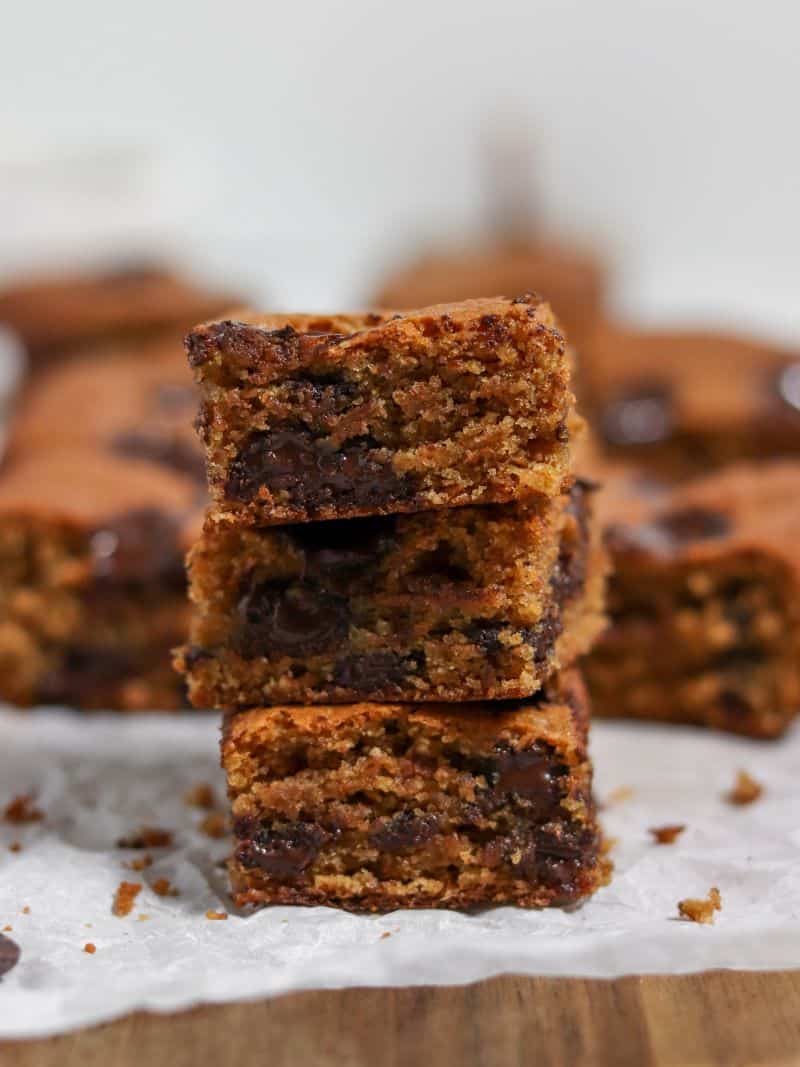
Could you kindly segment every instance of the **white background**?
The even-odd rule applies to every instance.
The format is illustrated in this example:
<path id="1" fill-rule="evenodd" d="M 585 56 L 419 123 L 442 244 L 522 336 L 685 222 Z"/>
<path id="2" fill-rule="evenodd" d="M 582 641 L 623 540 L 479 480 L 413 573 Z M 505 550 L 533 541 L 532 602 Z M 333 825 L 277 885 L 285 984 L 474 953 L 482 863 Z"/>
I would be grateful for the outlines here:
<path id="1" fill-rule="evenodd" d="M 330 303 L 367 294 L 371 269 L 430 234 L 460 232 L 480 224 L 485 207 L 480 145 L 499 116 L 526 138 L 536 155 L 538 195 L 550 224 L 600 241 L 616 264 L 619 300 L 640 314 L 757 320 L 774 333 L 800 325 L 795 295 L 800 274 L 800 140 L 798 128 L 800 7 L 794 0 L 494 0 L 492 4 L 453 0 L 252 3 L 142 0 L 136 3 L 26 1 L 4 7 L 0 65 L 0 97 L 6 117 L 0 153 L 0 224 L 5 235 L 0 267 L 6 273 L 60 243 L 96 246 L 99 235 L 166 226 L 197 266 L 248 278 L 279 303 Z M 132 146 L 148 151 L 104 161 L 117 214 L 111 227 L 101 188 L 87 192 L 83 173 L 64 157 L 78 148 Z M 43 210 L 40 183 L 29 168 L 46 157 L 52 208 Z"/>

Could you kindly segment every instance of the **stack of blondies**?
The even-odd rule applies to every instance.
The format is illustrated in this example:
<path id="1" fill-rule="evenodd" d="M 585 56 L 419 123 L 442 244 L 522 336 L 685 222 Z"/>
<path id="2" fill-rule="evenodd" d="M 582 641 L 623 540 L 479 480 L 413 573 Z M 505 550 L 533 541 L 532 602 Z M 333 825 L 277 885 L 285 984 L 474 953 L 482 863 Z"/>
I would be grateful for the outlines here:
<path id="1" fill-rule="evenodd" d="M 202 397 L 199 427 L 206 449 L 211 506 L 189 562 L 194 613 L 190 642 L 177 654 L 194 705 L 224 709 L 222 756 L 233 807 L 235 847 L 230 869 L 237 903 L 329 904 L 355 910 L 512 903 L 527 906 L 574 903 L 591 893 L 604 879 L 587 752 L 589 707 L 575 660 L 589 648 L 602 625 L 604 561 L 591 512 L 592 485 L 576 476 L 574 444 L 581 427 L 570 389 L 570 353 L 546 303 L 530 296 L 442 305 L 417 312 L 355 316 L 241 316 L 195 328 L 186 342 Z"/>

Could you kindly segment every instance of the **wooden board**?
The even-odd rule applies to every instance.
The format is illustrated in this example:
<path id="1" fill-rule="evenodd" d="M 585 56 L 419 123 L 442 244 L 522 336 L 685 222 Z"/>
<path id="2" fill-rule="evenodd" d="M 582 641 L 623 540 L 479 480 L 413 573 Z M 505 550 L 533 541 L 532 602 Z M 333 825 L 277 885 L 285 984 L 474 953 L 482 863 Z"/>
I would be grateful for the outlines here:
<path id="1" fill-rule="evenodd" d="M 505 977 L 465 987 L 346 990 L 298 994 L 269 1001 L 204 1008 L 174 1016 L 135 1015 L 105 1026 L 49 1040 L 0 1044 L 0 1064 L 18 1067 L 210 1067 L 452 1067 L 529 1067 L 541 1064 L 571 1067 L 639 1067 L 683 1065 L 742 1067 L 800 1064 L 800 972 L 764 973 L 722 972 L 676 978 L 628 978 L 611 982 Z"/>

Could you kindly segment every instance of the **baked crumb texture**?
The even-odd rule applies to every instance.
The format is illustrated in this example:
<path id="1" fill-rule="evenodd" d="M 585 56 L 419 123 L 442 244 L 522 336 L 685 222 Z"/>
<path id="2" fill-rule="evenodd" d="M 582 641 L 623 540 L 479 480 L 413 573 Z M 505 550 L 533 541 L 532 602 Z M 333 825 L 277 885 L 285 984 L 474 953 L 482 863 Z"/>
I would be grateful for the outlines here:
<path id="1" fill-rule="evenodd" d="M 528 499 L 539 492 L 552 497 L 562 491 L 569 472 L 569 437 L 576 431 L 567 347 L 548 306 L 533 296 L 438 305 L 418 312 L 329 317 L 244 315 L 195 328 L 187 337 L 187 350 L 203 397 L 199 425 L 207 451 L 208 475 L 216 521 L 270 525 Z"/>
<path id="2" fill-rule="evenodd" d="M 526 504 L 491 505 L 405 515 L 345 520 L 262 529 L 209 524 L 191 556 L 191 591 L 196 607 L 190 643 L 177 660 L 187 677 L 190 698 L 197 706 L 242 707 L 286 703 L 336 703 L 362 700 L 441 701 L 510 698 L 533 694 L 553 672 L 587 650 L 603 624 L 603 591 L 606 563 L 590 514 L 591 485 L 579 481 L 565 494 Z"/>
<path id="3" fill-rule="evenodd" d="M 713 887 L 709 891 L 708 897 L 704 899 L 684 899 L 678 903 L 678 910 L 681 917 L 697 923 L 710 925 L 714 923 L 716 912 L 721 910 L 722 904 L 719 888 Z"/>
<path id="4" fill-rule="evenodd" d="M 726 797 L 729 803 L 739 806 L 746 806 L 758 800 L 763 793 L 763 786 L 745 771 L 739 770 L 734 786 Z"/>
<path id="5" fill-rule="evenodd" d="M 599 856 L 599 837 L 591 791 L 591 770 L 586 751 L 588 708 L 580 680 L 572 673 L 563 678 L 560 689 L 527 703 L 465 705 L 458 707 L 366 704 L 349 706 L 260 708 L 226 713 L 221 753 L 233 809 L 236 848 L 230 866 L 236 904 L 327 904 L 355 911 L 387 911 L 397 908 L 464 907 L 508 902 L 528 907 L 574 904 L 593 892 L 607 877 L 607 863 Z"/>
<path id="6" fill-rule="evenodd" d="M 795 506 L 800 478 L 800 463 L 786 462 L 756 467 L 741 465 L 644 502 L 641 496 L 606 503 L 598 496 L 613 566 L 607 599 L 611 624 L 588 658 L 585 668 L 596 714 L 701 724 L 755 737 L 776 737 L 786 729 L 800 706 L 800 527 Z"/>

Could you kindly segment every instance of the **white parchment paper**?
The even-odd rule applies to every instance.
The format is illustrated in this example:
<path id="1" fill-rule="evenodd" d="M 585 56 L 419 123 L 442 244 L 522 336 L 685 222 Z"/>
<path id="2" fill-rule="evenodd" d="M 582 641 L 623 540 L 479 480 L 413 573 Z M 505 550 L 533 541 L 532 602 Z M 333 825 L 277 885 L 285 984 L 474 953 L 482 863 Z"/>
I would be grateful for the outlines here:
<path id="1" fill-rule="evenodd" d="M 800 967 L 800 731 L 773 745 L 688 729 L 596 723 L 592 746 L 606 832 L 614 838 L 615 879 L 589 903 L 573 913 L 494 909 L 473 915 L 431 911 L 361 917 L 326 909 L 275 908 L 245 915 L 231 909 L 222 862 L 229 841 L 210 839 L 197 829 L 204 813 L 183 803 L 186 790 L 200 782 L 213 782 L 222 801 L 215 715 L 80 716 L 60 711 L 18 712 L 0 711 L 0 807 L 17 794 L 34 790 L 45 820 L 21 826 L 0 822 L 0 924 L 21 948 L 21 960 L 0 982 L 0 1037 L 45 1035 L 109 1019 L 135 1009 L 174 1010 L 199 1003 L 261 997 L 308 988 L 468 982 L 502 972 L 611 977 L 628 973 L 687 972 L 710 968 L 770 969 Z M 174 831 L 174 845 L 150 851 L 155 863 L 138 874 L 122 866 L 137 854 L 114 846 L 143 823 Z M 724 906 L 713 927 L 678 920 L 678 899 L 703 895 L 718 885 Z M 763 797 L 749 807 L 735 808 L 722 798 L 741 767 L 767 786 Z M 110 912 L 114 893 L 123 878 L 144 883 L 131 916 L 119 919 Z M 687 831 L 671 846 L 654 845 L 648 827 L 685 822 Z M 180 890 L 180 897 L 158 897 L 150 887 L 165 876 Z M 227 921 L 208 920 L 207 910 L 227 911 Z M 88 941 L 97 946 L 94 956 L 82 951 Z"/>

